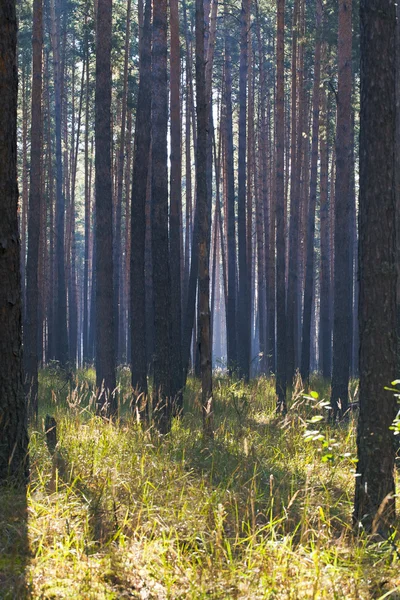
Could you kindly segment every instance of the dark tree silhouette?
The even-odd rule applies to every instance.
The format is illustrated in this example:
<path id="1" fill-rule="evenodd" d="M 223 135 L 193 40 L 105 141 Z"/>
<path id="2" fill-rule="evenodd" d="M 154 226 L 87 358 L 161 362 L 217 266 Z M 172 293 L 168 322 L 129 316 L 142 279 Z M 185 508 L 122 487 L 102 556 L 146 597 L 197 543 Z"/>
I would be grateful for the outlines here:
<path id="1" fill-rule="evenodd" d="M 151 114 L 151 0 L 146 0 L 143 31 L 140 47 L 140 75 L 137 110 L 135 141 L 135 151 L 132 188 L 131 249 L 131 332 L 132 374 L 132 386 L 137 397 L 141 394 L 147 395 L 146 315 L 145 267 L 146 227 L 146 219 L 145 210 L 151 136 L 151 129 L 149 125 Z"/>
<path id="2" fill-rule="evenodd" d="M 18 231 L 17 208 L 18 197 L 17 178 L 17 68 L 16 56 L 17 30 L 16 5 L 14 0 L 3 0 L 0 4 L 0 177 L 0 367 L 0 481 L 10 477 L 24 480 L 28 474 L 28 444 L 26 407 L 23 390 L 22 371 L 21 317 L 20 241 Z"/>
<path id="3" fill-rule="evenodd" d="M 112 0 L 99 0 L 97 12 L 95 125 L 95 176 L 96 198 L 95 232 L 96 238 L 96 381 L 98 407 L 107 414 L 115 414 L 117 407 L 115 392 L 116 387 L 115 366 L 113 302 L 113 227 L 111 163 L 111 54 Z"/>
<path id="4" fill-rule="evenodd" d="M 360 341 L 360 411 L 357 440 L 358 454 L 354 515 L 356 526 L 361 525 L 369 533 L 387 534 L 394 518 L 395 501 L 394 466 L 395 451 L 392 433 L 389 429 L 396 414 L 396 402 L 393 393 L 384 389 L 396 375 L 396 257 L 394 168 L 395 164 L 395 2 L 391 0 L 360 0 L 361 58 L 360 171 L 360 257 L 359 261 L 360 277 L 359 321 Z"/>
<path id="5" fill-rule="evenodd" d="M 276 94 L 276 209 L 276 300 L 277 322 L 277 364 L 276 383 L 277 405 L 278 410 L 286 411 L 286 317 L 285 298 L 286 294 L 285 259 L 285 225 L 284 220 L 285 216 L 284 205 L 285 201 L 284 182 L 284 141 L 285 137 L 284 124 L 284 5 L 284 0 L 277 0 L 277 71 Z"/>
<path id="6" fill-rule="evenodd" d="M 351 353 L 352 272 L 350 261 L 350 156 L 351 132 L 351 92 L 352 88 L 351 65 L 352 41 L 352 0 L 339 0 L 338 56 L 337 126 L 336 141 L 335 221 L 334 230 L 334 311 L 333 334 L 333 364 L 331 402 L 333 418 L 344 415 L 348 407 L 348 390 Z"/>
<path id="7" fill-rule="evenodd" d="M 168 203 L 167 131 L 168 125 L 168 91 L 167 68 L 167 0 L 160 0 L 154 3 L 153 12 L 152 80 L 153 84 L 151 119 L 152 123 L 152 168 L 151 172 L 152 232 L 153 284 L 155 338 L 154 359 L 153 406 L 155 419 L 161 432 L 165 433 L 170 429 L 171 411 L 170 331 L 171 297 L 169 258 Z"/>

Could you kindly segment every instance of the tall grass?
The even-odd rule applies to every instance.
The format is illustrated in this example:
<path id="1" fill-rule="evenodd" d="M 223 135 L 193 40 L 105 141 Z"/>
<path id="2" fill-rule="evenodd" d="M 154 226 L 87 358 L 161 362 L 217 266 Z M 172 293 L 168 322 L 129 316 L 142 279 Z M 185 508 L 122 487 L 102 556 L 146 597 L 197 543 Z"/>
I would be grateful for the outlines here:
<path id="1" fill-rule="evenodd" d="M 0 521 L 0 542 L 6 550 L 2 576 L 4 597 L 61 598 L 135 598 L 146 599 L 189 598 L 242 599 L 273 598 L 377 599 L 400 597 L 397 555 L 391 542 L 370 543 L 352 538 L 351 521 L 355 465 L 355 420 L 334 428 L 326 423 L 324 400 L 330 397 L 327 384 L 317 378 L 310 384 L 317 394 L 305 398 L 298 381 L 285 419 L 275 414 L 274 380 L 261 378 L 247 386 L 221 377 L 215 378 L 215 440 L 203 440 L 199 383 L 191 379 L 186 391 L 184 417 L 174 421 L 171 433 L 162 438 L 153 427 L 141 428 L 129 411 L 129 372 L 120 371 L 120 416 L 115 422 L 106 422 L 93 414 L 94 371 L 80 372 L 69 382 L 54 367 L 40 373 L 40 416 L 38 426 L 31 430 L 31 482 L 28 492 L 29 559 L 23 570 L 6 560 L 11 551 L 3 541 L 6 524 Z M 59 442 L 55 457 L 49 456 L 41 423 L 47 412 L 57 419 Z M 11 518 L 11 507 L 5 518 Z"/>

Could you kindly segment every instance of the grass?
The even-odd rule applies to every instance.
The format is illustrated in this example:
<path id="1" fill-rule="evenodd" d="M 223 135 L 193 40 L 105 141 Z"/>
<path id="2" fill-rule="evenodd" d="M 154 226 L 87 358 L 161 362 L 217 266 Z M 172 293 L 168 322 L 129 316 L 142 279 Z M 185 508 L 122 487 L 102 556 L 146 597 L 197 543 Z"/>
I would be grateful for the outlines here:
<path id="1" fill-rule="evenodd" d="M 65 379 L 55 367 L 40 373 L 40 414 L 38 426 L 31 429 L 31 482 L 25 497 L 10 489 L 0 490 L 0 598 L 141 599 L 301 599 L 368 599 L 400 598 L 400 580 L 397 554 L 388 542 L 369 544 L 352 536 L 351 521 L 354 481 L 355 421 L 334 428 L 318 417 L 326 415 L 323 399 L 329 398 L 329 389 L 323 381 L 316 379 L 310 384 L 319 394 L 318 398 L 304 397 L 298 385 L 294 391 L 286 418 L 275 416 L 273 381 L 262 378 L 247 386 L 219 377 L 214 380 L 216 433 L 213 443 L 202 439 L 198 381 L 191 380 L 186 391 L 184 418 L 174 420 L 172 432 L 163 438 L 152 428 L 143 430 L 129 414 L 128 370 L 120 370 L 120 418 L 114 423 L 105 422 L 93 414 L 94 371 L 78 372 L 73 382 Z M 46 413 L 56 416 L 59 444 L 55 457 L 49 455 L 42 426 Z"/>

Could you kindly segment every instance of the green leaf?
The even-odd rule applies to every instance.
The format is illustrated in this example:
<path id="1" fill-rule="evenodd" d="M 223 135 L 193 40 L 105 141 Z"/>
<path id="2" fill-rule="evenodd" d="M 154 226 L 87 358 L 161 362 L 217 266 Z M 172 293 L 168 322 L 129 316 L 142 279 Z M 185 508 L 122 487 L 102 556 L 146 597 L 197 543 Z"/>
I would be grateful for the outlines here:
<path id="1" fill-rule="evenodd" d="M 319 396 L 318 392 L 312 391 L 311 390 L 310 394 L 312 398 L 317 399 L 319 398 Z"/>
<path id="2" fill-rule="evenodd" d="M 319 422 L 325 418 L 321 415 L 315 415 L 315 416 L 308 420 L 306 421 L 309 423 L 315 423 Z"/>
<path id="3" fill-rule="evenodd" d="M 329 453 L 324 455 L 323 455 L 321 460 L 323 461 L 321 462 L 332 462 L 334 461 L 334 457 L 333 454 Z"/>

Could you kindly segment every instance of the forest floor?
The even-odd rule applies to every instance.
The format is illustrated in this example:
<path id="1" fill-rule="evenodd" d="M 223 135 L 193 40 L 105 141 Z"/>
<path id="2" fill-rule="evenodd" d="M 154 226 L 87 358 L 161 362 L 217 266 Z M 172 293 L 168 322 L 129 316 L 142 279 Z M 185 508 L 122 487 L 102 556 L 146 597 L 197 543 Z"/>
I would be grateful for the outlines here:
<path id="1" fill-rule="evenodd" d="M 154 428 L 142 429 L 129 413 L 129 370 L 120 369 L 120 418 L 108 423 L 93 414 L 94 371 L 77 372 L 75 382 L 67 381 L 58 370 L 49 368 L 40 373 L 40 414 L 38 424 L 31 428 L 31 481 L 26 494 L 0 488 L 0 597 L 14 599 L 32 598 L 105 599 L 303 599 L 400 599 L 399 555 L 396 540 L 367 542 L 363 537 L 353 538 L 351 523 L 355 468 L 355 424 L 353 415 L 347 424 L 333 427 L 326 423 L 329 388 L 319 379 L 312 380 L 310 395 L 304 395 L 299 385 L 294 391 L 286 417 L 275 415 L 273 381 L 262 378 L 245 387 L 222 377 L 215 377 L 215 440 L 205 441 L 202 435 L 198 383 L 191 379 L 186 392 L 184 417 L 174 420 L 172 431 L 162 438 Z M 53 458 L 45 444 L 44 415 L 55 416 L 59 444 Z"/>

